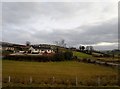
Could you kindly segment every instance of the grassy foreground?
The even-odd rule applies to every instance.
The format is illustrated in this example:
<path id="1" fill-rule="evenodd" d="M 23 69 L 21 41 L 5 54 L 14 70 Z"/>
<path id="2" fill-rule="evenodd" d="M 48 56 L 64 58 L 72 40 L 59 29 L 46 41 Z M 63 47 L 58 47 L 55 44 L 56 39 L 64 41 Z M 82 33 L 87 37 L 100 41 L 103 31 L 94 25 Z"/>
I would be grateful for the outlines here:
<path id="1" fill-rule="evenodd" d="M 58 84 L 75 85 L 76 81 L 76 77 L 77 75 L 77 79 L 78 85 L 86 85 L 84 86 L 91 85 L 96 85 L 97 83 L 98 78 L 100 78 L 102 82 L 101 81 L 101 85 L 110 85 L 115 84 L 117 73 L 118 72 L 114 69 L 109 67 L 106 67 L 98 65 L 84 63 L 72 61 L 56 62 L 29 62 L 17 61 L 3 60 L 2 65 L 3 71 L 3 86 L 8 86 L 6 85 L 10 84 L 12 86 L 18 86 L 19 83 L 23 84 L 19 86 L 24 86 L 29 84 L 30 78 L 31 76 L 32 78 L 32 86 L 37 86 L 36 84 L 42 85 L 47 84 L 47 85 L 53 83 Z M 11 76 L 11 82 L 9 83 L 8 82 L 8 76 Z"/>
<path id="2" fill-rule="evenodd" d="M 2 86 L 2 60 L 0 58 L 0 89 Z"/>

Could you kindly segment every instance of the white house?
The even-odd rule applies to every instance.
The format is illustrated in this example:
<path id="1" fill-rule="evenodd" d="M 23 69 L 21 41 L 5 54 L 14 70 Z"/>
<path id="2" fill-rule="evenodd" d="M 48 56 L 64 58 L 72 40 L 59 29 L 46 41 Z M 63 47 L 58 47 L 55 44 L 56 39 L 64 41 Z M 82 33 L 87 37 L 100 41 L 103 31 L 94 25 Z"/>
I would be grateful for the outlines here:
<path id="1" fill-rule="evenodd" d="M 36 46 L 35 44 L 33 47 L 32 45 L 29 49 L 30 54 L 31 53 L 35 53 L 40 54 L 46 53 L 50 54 L 51 53 L 55 53 L 53 49 L 49 46 L 42 46 L 38 45 Z"/>
<path id="2" fill-rule="evenodd" d="M 29 48 L 30 53 L 37 53 L 38 54 L 39 53 L 39 49 L 36 48 L 32 46 Z"/>

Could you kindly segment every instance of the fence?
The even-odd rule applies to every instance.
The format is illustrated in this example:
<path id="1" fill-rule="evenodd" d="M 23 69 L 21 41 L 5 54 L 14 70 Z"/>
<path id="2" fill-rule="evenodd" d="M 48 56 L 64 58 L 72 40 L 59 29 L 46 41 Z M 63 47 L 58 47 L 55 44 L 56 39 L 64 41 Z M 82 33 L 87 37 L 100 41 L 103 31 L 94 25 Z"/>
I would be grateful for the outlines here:
<path id="1" fill-rule="evenodd" d="M 99 76 L 95 78 L 89 80 L 89 79 L 84 80 L 80 80 L 77 76 L 73 79 L 71 80 L 72 79 L 67 79 L 61 80 L 63 79 L 58 79 L 54 76 L 47 79 L 48 80 L 43 80 L 37 79 L 37 82 L 36 79 L 31 76 L 27 77 L 23 79 L 24 78 L 19 78 L 19 79 L 12 76 L 9 76 L 5 78 L 4 77 L 2 83 L 5 84 L 9 85 L 10 83 L 15 84 L 20 83 L 18 84 L 30 85 L 34 84 L 45 85 L 54 86 L 55 84 L 55 86 L 59 85 L 60 87 L 60 85 L 67 86 L 77 86 L 75 87 L 82 86 L 118 86 L 118 81 L 117 76 L 113 78 L 109 79 L 108 80 L 102 77 L 99 77 Z"/>

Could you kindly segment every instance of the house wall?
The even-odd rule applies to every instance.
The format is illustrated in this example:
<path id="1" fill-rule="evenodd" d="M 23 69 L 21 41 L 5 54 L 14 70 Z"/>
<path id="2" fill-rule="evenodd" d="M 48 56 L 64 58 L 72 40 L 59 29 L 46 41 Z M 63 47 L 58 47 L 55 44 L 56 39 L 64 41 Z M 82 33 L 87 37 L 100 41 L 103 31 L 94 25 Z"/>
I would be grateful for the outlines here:
<path id="1" fill-rule="evenodd" d="M 31 50 L 31 53 L 37 53 L 37 52 L 41 54 L 46 53 L 44 52 L 50 53 L 54 53 L 54 51 L 50 49 L 35 49 L 32 47 L 30 47 L 29 50 Z"/>

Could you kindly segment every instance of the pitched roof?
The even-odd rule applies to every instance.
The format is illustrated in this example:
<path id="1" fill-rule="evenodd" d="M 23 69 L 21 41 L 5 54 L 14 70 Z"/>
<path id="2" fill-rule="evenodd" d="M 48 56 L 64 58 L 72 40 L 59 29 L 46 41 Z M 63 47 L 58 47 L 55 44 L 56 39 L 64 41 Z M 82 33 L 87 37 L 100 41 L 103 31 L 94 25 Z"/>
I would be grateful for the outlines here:
<path id="1" fill-rule="evenodd" d="M 37 45 L 33 45 L 31 46 L 35 49 L 51 49 L 51 47 L 49 46 L 43 46 Z"/>

